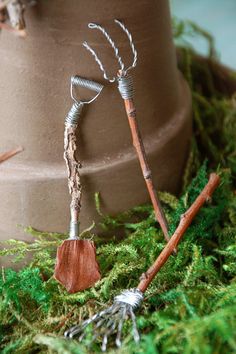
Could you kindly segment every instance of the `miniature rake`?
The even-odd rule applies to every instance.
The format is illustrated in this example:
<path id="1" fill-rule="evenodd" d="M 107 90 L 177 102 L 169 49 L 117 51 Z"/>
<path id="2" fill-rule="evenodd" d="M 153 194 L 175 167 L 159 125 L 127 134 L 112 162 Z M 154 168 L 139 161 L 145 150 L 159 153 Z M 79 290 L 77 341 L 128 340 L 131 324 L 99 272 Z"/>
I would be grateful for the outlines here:
<path id="1" fill-rule="evenodd" d="M 84 41 L 83 45 L 92 55 L 103 73 L 104 79 L 112 83 L 116 81 L 118 85 L 118 89 L 123 99 L 133 141 L 133 145 L 136 151 L 138 157 L 142 172 L 148 191 L 154 210 L 156 220 L 157 220 L 164 234 L 166 241 L 169 240 L 167 221 L 164 214 L 153 183 L 151 170 L 149 167 L 145 150 L 136 115 L 136 111 L 133 99 L 134 95 L 134 88 L 132 76 L 128 72 L 137 66 L 137 52 L 135 48 L 131 34 L 121 21 L 115 19 L 115 23 L 118 24 L 127 36 L 133 55 L 133 63 L 127 69 L 119 53 L 119 50 L 110 36 L 104 28 L 97 24 L 89 23 L 88 26 L 91 29 L 97 29 L 103 34 L 113 50 L 119 66 L 119 69 L 116 77 L 109 77 L 106 72 L 104 66 L 94 50 L 90 47 L 88 43 Z"/>
<path id="2" fill-rule="evenodd" d="M 64 333 L 65 337 L 72 339 L 77 336 L 79 341 L 81 342 L 86 335 L 86 329 L 89 325 L 93 325 L 93 333 L 92 342 L 98 340 L 102 341 L 101 351 L 106 351 L 109 337 L 111 336 L 115 336 L 115 342 L 117 347 L 120 347 L 122 343 L 121 339 L 123 326 L 125 321 L 130 318 L 132 322 L 132 329 L 134 341 L 137 342 L 141 339 L 137 328 L 135 312 L 141 305 L 144 299 L 145 292 L 152 281 L 158 272 L 166 262 L 178 245 L 182 237 L 196 215 L 205 202 L 209 201 L 214 191 L 219 184 L 220 180 L 219 175 L 212 173 L 209 178 L 208 182 L 200 194 L 188 210 L 182 215 L 178 226 L 173 235 L 150 268 L 141 276 L 140 281 L 137 287 L 133 289 L 129 289 L 122 291 L 122 293 L 115 297 L 112 305 L 91 317 L 80 324 L 71 328 Z"/>

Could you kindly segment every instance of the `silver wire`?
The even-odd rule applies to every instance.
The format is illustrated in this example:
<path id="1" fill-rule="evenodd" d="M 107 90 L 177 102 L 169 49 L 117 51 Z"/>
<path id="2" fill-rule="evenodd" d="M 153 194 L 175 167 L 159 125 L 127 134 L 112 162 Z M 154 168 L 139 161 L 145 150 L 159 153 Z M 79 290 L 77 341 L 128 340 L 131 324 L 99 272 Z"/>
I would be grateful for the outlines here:
<path id="1" fill-rule="evenodd" d="M 118 87 L 120 93 L 123 99 L 130 99 L 134 97 L 134 89 L 133 80 L 131 75 L 127 75 L 123 76 L 123 75 L 117 77 Z"/>
<path id="2" fill-rule="evenodd" d="M 131 305 L 131 307 L 135 309 L 138 308 L 143 300 L 143 293 L 139 290 L 135 288 L 133 289 L 124 290 L 120 295 L 118 295 L 114 298 L 114 302 L 117 303 L 123 303 Z"/>
<path id="3" fill-rule="evenodd" d="M 72 220 L 70 221 L 69 234 L 69 239 L 74 240 L 78 240 L 79 238 L 79 222 L 76 222 Z"/>
<path id="4" fill-rule="evenodd" d="M 83 108 L 83 104 L 84 103 L 75 101 L 75 102 L 72 106 L 65 119 L 65 123 L 68 125 L 74 125 L 78 124 L 78 121 L 82 111 Z"/>
<path id="5" fill-rule="evenodd" d="M 130 45 L 133 55 L 133 61 L 132 65 L 127 68 L 124 73 L 125 74 L 131 69 L 135 67 L 137 64 L 137 50 L 136 50 L 134 45 L 132 36 L 128 29 L 126 28 L 122 22 L 117 19 L 115 19 L 114 22 L 117 23 L 126 34 L 129 40 Z"/>
<path id="6" fill-rule="evenodd" d="M 78 100 L 74 97 L 73 92 L 73 88 L 76 86 L 84 88 L 97 92 L 97 95 L 96 95 L 91 99 L 87 101 L 81 100 L 79 101 L 82 102 L 84 104 L 89 104 L 95 100 L 99 95 L 104 87 L 102 84 L 95 82 L 91 80 L 86 79 L 76 75 L 71 77 L 71 87 L 70 85 L 71 98 L 76 102 L 78 102 Z"/>
<path id="7" fill-rule="evenodd" d="M 109 78 L 101 61 L 98 57 L 95 51 L 89 46 L 87 42 L 83 42 L 83 44 L 82 45 L 91 53 L 95 60 L 98 64 L 100 68 L 100 69 L 103 73 L 103 75 L 104 79 L 112 83 L 113 82 L 117 79 L 115 77 L 111 78 Z"/>
<path id="8" fill-rule="evenodd" d="M 114 51 L 115 55 L 116 58 L 120 66 L 121 71 L 124 71 L 124 64 L 121 57 L 119 53 L 119 49 L 116 46 L 114 42 L 111 37 L 105 29 L 99 25 L 94 23 L 89 23 L 88 26 L 91 29 L 96 29 L 100 30 L 107 40 L 111 46 Z"/>
<path id="9" fill-rule="evenodd" d="M 93 331 L 94 329 L 94 334 L 92 338 L 93 343 L 97 338 L 102 336 L 102 351 L 106 351 L 108 342 L 108 337 L 111 335 L 116 333 L 116 338 L 115 342 L 117 347 L 120 347 L 122 343 L 121 340 L 121 335 L 123 327 L 124 322 L 126 318 L 130 317 L 132 322 L 133 336 L 135 343 L 139 341 L 140 337 L 138 332 L 134 310 L 140 307 L 144 297 L 142 292 L 138 289 L 134 288 L 134 289 L 125 290 L 120 294 L 115 297 L 112 305 L 106 309 L 101 311 L 90 318 L 84 321 L 79 325 L 74 326 L 65 332 L 64 336 L 71 339 L 75 337 L 75 336 L 79 336 L 79 342 L 85 337 L 86 333 L 86 329 L 90 324 L 94 324 Z"/>
<path id="10" fill-rule="evenodd" d="M 121 21 L 114 19 L 115 23 L 117 23 L 126 34 L 128 38 L 133 55 L 133 62 L 131 66 L 129 66 L 126 70 L 123 61 L 119 53 L 119 50 L 115 44 L 111 37 L 103 27 L 97 24 L 93 23 L 89 23 L 88 26 L 91 29 L 97 29 L 102 32 L 102 33 L 105 37 L 113 49 L 115 54 L 115 56 L 119 64 L 120 68 L 120 72 L 119 76 L 126 76 L 127 72 L 131 69 L 135 67 L 137 64 L 137 52 L 134 45 L 132 36 L 131 34 Z M 95 60 L 98 64 L 100 69 L 103 73 L 103 78 L 110 82 L 114 82 L 116 79 L 115 77 L 109 78 L 103 65 L 97 54 L 94 49 L 91 48 L 87 42 L 84 42 L 83 45 L 92 55 L 95 59 Z"/>

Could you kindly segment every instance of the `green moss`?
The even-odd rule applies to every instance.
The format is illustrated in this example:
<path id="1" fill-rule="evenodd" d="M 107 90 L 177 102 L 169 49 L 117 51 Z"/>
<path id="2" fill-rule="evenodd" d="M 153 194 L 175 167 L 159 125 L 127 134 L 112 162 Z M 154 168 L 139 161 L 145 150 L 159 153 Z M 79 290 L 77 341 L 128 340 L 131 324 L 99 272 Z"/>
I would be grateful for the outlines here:
<path id="1" fill-rule="evenodd" d="M 142 336 L 141 342 L 137 347 L 132 341 L 129 324 L 125 326 L 124 346 L 117 353 L 190 353 L 203 354 L 233 353 L 236 349 L 235 325 L 236 321 L 236 248 L 235 244 L 236 226 L 236 202 L 235 193 L 236 161 L 236 113 L 235 102 L 217 87 L 208 62 L 199 61 L 191 48 L 185 47 L 181 52 L 180 67 L 192 89 L 194 117 L 194 136 L 184 176 L 181 196 L 177 198 L 167 193 L 159 193 L 173 232 L 181 215 L 191 204 L 205 184 L 210 171 L 216 168 L 221 175 L 222 182 L 209 204 L 203 207 L 184 237 L 178 248 L 178 254 L 171 257 L 159 273 L 148 290 L 146 300 L 138 313 L 138 326 Z M 29 227 L 26 231 L 35 236 L 36 240 L 32 245 L 21 241 L 10 240 L 6 243 L 11 247 L 0 252 L 2 256 L 13 255 L 18 262 L 30 253 L 32 258 L 30 264 L 17 272 L 10 269 L 3 269 L 0 278 L 0 347 L 2 353 L 77 353 L 100 352 L 100 347 L 96 343 L 90 348 L 88 341 L 82 345 L 74 341 L 67 341 L 62 336 L 65 328 L 94 313 L 123 289 L 136 286 L 140 275 L 155 259 L 164 246 L 163 237 L 155 221 L 151 205 L 137 207 L 115 218 L 104 217 L 103 226 L 114 234 L 118 228 L 123 227 L 128 237 L 121 241 L 114 239 L 107 242 L 98 239 L 97 251 L 103 279 L 93 288 L 77 294 L 70 295 L 52 278 L 56 249 L 65 235 L 38 232 Z M 215 55 L 213 40 L 194 24 L 175 22 L 175 36 L 186 44 L 186 39 L 189 35 L 200 34 L 209 40 L 209 54 L 211 58 Z M 96 196 L 96 205 L 100 214 L 99 196 Z M 110 347 L 109 353 L 116 352 Z"/>

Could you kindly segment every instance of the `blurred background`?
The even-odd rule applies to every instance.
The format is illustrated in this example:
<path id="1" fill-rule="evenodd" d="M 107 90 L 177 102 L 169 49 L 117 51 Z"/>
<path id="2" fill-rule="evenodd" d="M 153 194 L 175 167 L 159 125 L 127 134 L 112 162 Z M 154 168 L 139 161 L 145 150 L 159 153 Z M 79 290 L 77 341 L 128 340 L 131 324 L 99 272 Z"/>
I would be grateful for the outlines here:
<path id="1" fill-rule="evenodd" d="M 236 0 L 170 0 L 172 15 L 182 20 L 190 20 L 194 22 L 199 26 L 208 31 L 214 38 L 217 51 L 217 55 L 220 62 L 232 68 L 236 69 Z M 207 54 L 207 45 L 205 41 L 197 36 L 193 36 L 189 40 L 196 50 L 202 54 Z"/>

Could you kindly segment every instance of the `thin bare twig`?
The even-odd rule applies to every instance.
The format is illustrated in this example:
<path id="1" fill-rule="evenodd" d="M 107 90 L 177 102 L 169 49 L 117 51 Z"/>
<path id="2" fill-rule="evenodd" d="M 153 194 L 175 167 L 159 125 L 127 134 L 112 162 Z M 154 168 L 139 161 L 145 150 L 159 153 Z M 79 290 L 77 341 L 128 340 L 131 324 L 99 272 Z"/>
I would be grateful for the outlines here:
<path id="1" fill-rule="evenodd" d="M 194 218 L 201 208 L 205 202 L 209 201 L 214 191 L 220 183 L 220 178 L 217 174 L 213 173 L 209 176 L 209 181 L 200 194 L 191 206 L 182 216 L 179 224 L 173 235 L 170 240 L 167 244 L 151 267 L 141 276 L 141 280 L 138 286 L 138 288 L 143 294 L 147 288 L 150 284 L 157 273 L 166 262 L 173 251 L 177 246 L 183 236 L 185 232 L 192 222 Z"/>
<path id="2" fill-rule="evenodd" d="M 168 226 L 166 218 L 157 195 L 157 193 L 154 187 L 151 170 L 148 165 L 147 158 L 143 142 L 136 116 L 136 111 L 134 103 L 132 98 L 128 99 L 124 99 L 124 103 L 128 120 L 133 141 L 133 145 L 136 150 L 140 164 L 142 172 L 148 191 L 154 210 L 156 220 L 158 221 L 163 232 L 165 238 L 167 242 L 169 241 Z"/>
<path id="3" fill-rule="evenodd" d="M 1 154 L 0 155 L 0 163 L 1 163 L 9 159 L 19 153 L 23 151 L 24 150 L 23 147 L 20 146 L 14 149 Z"/>

